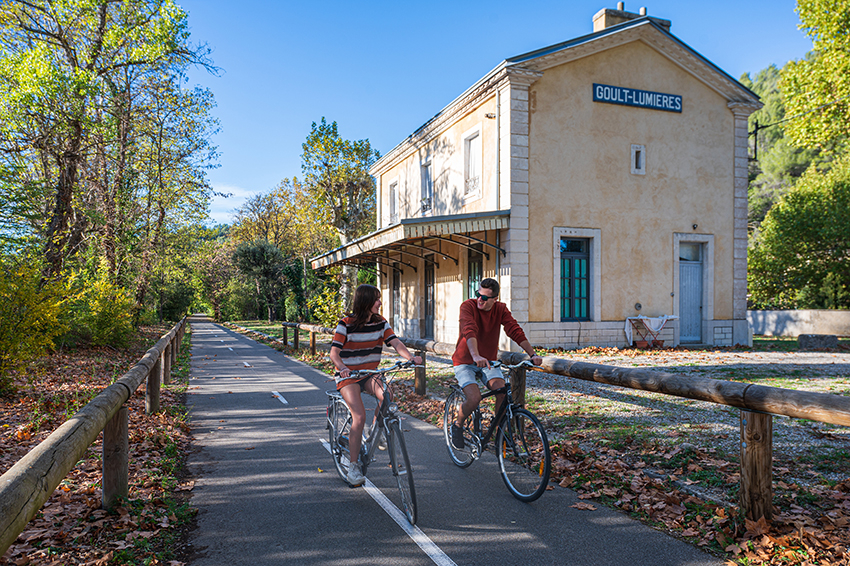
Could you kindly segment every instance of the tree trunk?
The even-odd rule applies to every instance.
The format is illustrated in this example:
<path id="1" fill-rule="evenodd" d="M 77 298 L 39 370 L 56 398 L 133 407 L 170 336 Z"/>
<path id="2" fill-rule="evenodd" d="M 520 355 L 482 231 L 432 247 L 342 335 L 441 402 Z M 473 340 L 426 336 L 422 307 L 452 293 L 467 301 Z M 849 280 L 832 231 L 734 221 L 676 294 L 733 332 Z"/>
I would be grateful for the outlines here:
<path id="1" fill-rule="evenodd" d="M 68 252 L 71 220 L 73 215 L 73 201 L 74 189 L 77 182 L 80 159 L 80 149 L 82 142 L 82 126 L 79 120 L 71 121 L 72 136 L 68 145 L 68 149 L 56 157 L 59 173 L 52 215 L 46 229 L 44 255 L 46 262 L 46 276 L 51 277 L 58 276 L 62 270 L 65 258 Z"/>

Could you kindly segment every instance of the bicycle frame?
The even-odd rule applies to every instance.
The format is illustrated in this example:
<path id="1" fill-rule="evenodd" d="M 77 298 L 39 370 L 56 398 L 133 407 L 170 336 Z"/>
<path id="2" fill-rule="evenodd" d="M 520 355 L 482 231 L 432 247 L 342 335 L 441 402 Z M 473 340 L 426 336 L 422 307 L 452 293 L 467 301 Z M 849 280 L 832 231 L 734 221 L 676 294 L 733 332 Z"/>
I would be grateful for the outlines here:
<path id="1" fill-rule="evenodd" d="M 497 431 L 511 415 L 513 409 L 520 407 L 512 401 L 509 382 L 503 387 L 482 393 L 482 400 L 503 393 L 505 394 L 505 400 L 499 408 L 483 436 L 481 433 L 481 413 L 480 408 L 476 408 L 470 417 L 473 418 L 473 429 L 480 443 L 473 451 L 473 457 L 477 460 L 480 456 L 480 452 L 485 450 Z M 462 389 L 456 385 L 452 385 L 452 388 L 462 392 Z"/>
<path id="2" fill-rule="evenodd" d="M 387 373 L 403 368 L 398 365 L 372 372 L 370 378 L 380 382 L 383 392 L 383 400 L 377 411 L 377 417 L 373 421 L 368 435 L 363 439 L 358 460 L 361 465 L 361 471 L 365 476 L 369 464 L 375 461 L 378 442 L 381 431 L 388 431 L 393 422 L 400 422 L 395 412 L 390 410 L 391 398 L 391 392 L 389 388 L 389 382 L 386 378 Z M 328 391 L 328 396 L 345 403 L 344 397 L 337 391 Z M 333 428 L 333 424 L 330 420 L 330 412 L 328 412 L 328 428 Z M 349 451 L 349 460 L 351 460 L 351 455 Z"/>

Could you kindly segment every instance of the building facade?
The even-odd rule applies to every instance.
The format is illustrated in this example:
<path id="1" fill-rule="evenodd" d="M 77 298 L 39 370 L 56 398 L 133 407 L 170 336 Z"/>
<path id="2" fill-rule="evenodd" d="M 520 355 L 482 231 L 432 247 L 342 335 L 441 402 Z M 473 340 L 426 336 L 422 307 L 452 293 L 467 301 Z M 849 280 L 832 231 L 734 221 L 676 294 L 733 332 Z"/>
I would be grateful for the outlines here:
<path id="1" fill-rule="evenodd" d="M 659 337 L 672 345 L 683 343 L 729 345 L 747 342 L 746 280 L 747 226 L 747 116 L 761 106 L 757 96 L 670 33 L 670 21 L 622 10 L 602 9 L 594 18 L 594 33 L 505 60 L 383 157 L 371 168 L 378 187 L 378 231 L 312 260 L 313 269 L 346 263 L 378 268 L 386 316 L 400 335 L 453 343 L 457 339 L 459 304 L 474 293 L 482 277 L 495 277 L 502 286 L 500 300 L 506 303 L 534 345 L 551 347 L 626 346 L 629 316 L 671 317 Z"/>

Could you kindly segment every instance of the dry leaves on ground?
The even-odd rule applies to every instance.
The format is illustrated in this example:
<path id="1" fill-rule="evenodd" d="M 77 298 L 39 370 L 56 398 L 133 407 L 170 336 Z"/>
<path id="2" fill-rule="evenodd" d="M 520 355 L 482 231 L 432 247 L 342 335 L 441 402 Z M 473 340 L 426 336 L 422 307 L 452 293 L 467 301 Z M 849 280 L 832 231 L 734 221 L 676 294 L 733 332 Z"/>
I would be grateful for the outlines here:
<path id="1" fill-rule="evenodd" d="M 152 564 L 183 566 L 183 561 L 158 559 L 157 545 L 162 546 L 163 535 L 186 520 L 176 515 L 181 496 L 186 497 L 194 485 L 190 482 L 174 485 L 170 475 L 180 466 L 180 455 L 186 453 L 191 433 L 180 408 L 185 382 L 162 387 L 160 404 L 167 409 L 156 415 L 146 415 L 144 388 L 137 390 L 128 401 L 130 441 L 130 499 L 109 513 L 101 509 L 101 438 L 96 441 L 0 560 L 1 565 L 104 565 L 131 554 Z M 16 379 L 17 393 L 0 401 L 0 473 L 4 472 L 116 378 L 126 373 L 169 328 L 142 328 L 139 341 L 127 349 L 85 348 L 59 353 L 40 359 Z"/>

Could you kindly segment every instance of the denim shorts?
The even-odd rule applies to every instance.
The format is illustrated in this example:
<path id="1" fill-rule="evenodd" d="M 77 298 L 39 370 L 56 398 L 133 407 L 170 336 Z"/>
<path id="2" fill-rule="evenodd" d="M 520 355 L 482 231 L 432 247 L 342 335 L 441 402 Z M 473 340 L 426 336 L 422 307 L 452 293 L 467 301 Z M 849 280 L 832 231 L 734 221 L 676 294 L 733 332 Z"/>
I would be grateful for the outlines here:
<path id="1" fill-rule="evenodd" d="M 494 378 L 505 379 L 501 369 L 492 367 L 488 368 L 481 368 L 473 364 L 466 364 L 453 366 L 455 376 L 461 388 L 475 383 L 479 380 L 488 382 Z"/>

